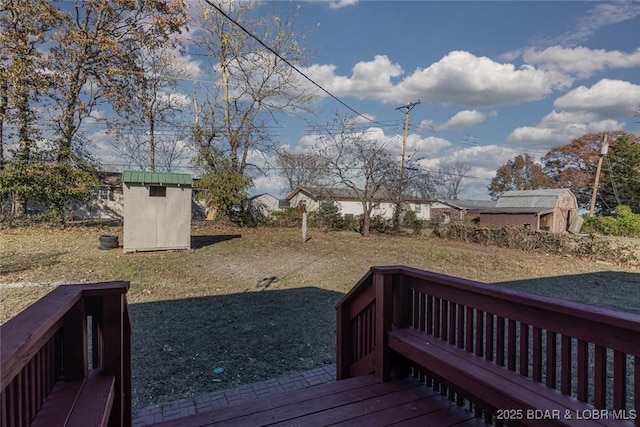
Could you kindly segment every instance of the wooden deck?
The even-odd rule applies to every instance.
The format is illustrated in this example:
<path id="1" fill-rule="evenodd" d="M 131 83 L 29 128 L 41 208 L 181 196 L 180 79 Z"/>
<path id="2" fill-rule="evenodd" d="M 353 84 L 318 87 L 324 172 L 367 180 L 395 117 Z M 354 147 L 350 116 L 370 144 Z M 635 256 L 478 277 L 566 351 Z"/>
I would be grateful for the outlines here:
<path id="1" fill-rule="evenodd" d="M 292 426 L 360 425 L 367 426 L 406 425 L 433 426 L 464 425 L 598 426 L 640 426 L 640 316 L 516 291 L 401 266 L 373 267 L 337 305 L 336 368 L 338 381 L 155 424 L 161 426 L 287 425 Z M 127 281 L 84 285 L 61 286 L 0 327 L 0 427 L 20 427 L 44 425 L 48 427 L 132 427 L 131 326 L 126 298 Z M 549 412 L 554 417 L 541 420 L 528 415 Z M 93 423 L 84 415 L 88 411 L 100 415 Z M 67 405 L 59 406 L 59 396 L 66 396 Z"/>
<path id="2" fill-rule="evenodd" d="M 474 426 L 486 425 L 471 413 L 461 408 L 423 383 L 413 378 L 405 378 L 381 383 L 373 374 L 315 386 L 304 390 L 285 393 L 269 398 L 155 424 L 154 427 L 179 426 L 183 427 L 226 426 L 365 426 Z"/>

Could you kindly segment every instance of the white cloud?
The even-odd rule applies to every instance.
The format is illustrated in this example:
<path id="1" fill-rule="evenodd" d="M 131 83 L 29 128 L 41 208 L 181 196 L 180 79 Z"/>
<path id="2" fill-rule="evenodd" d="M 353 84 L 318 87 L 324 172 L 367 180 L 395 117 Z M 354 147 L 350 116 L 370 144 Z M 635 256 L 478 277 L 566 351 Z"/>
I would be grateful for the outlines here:
<path id="1" fill-rule="evenodd" d="M 331 9 L 338 9 L 346 7 L 353 6 L 357 5 L 359 2 L 359 0 L 303 0 L 310 3 L 324 3 L 328 4 Z"/>
<path id="2" fill-rule="evenodd" d="M 446 122 L 437 128 L 441 130 L 456 129 L 460 129 L 470 127 L 476 125 L 485 121 L 487 117 L 486 114 L 477 110 L 464 110 L 459 112 L 452 117 Z M 494 111 L 491 115 L 495 116 L 496 114 Z"/>
<path id="3" fill-rule="evenodd" d="M 497 169 L 519 153 L 513 148 L 493 145 L 458 148 L 447 151 L 441 157 L 422 160 L 420 163 L 423 167 L 434 170 L 458 163 L 469 165 L 471 168 L 464 181 L 464 189 L 461 195 L 461 199 L 489 199 L 487 188 Z"/>
<path id="4" fill-rule="evenodd" d="M 335 9 L 337 9 L 355 5 L 358 4 L 359 0 L 335 0 L 329 2 L 330 8 Z"/>
<path id="5" fill-rule="evenodd" d="M 540 123 L 536 126 L 516 128 L 507 138 L 508 142 L 536 149 L 548 149 L 559 145 L 563 145 L 568 143 L 572 140 L 588 133 L 595 133 L 605 131 L 615 130 L 623 128 L 623 124 L 615 120 L 607 119 L 602 119 L 596 114 L 591 112 L 571 111 L 561 111 L 559 112 L 554 110 L 542 119 Z"/>
<path id="6" fill-rule="evenodd" d="M 418 70 L 398 85 L 398 90 L 394 95 L 395 100 L 406 99 L 408 95 L 419 96 L 446 104 L 454 104 L 478 106 L 509 104 L 541 99 L 550 94 L 555 89 L 562 89 L 571 85 L 571 80 L 565 75 L 555 71 L 541 70 L 526 65 L 517 69 L 513 64 L 496 62 L 486 57 L 478 57 L 466 51 L 453 51 L 427 68 Z"/>
<path id="7" fill-rule="evenodd" d="M 303 70 L 309 77 L 334 95 L 339 96 L 355 96 L 362 99 L 376 99 L 384 98 L 390 93 L 394 91 L 394 86 L 392 82 L 392 78 L 397 77 L 403 74 L 402 68 L 397 64 L 392 63 L 388 57 L 384 55 L 376 55 L 373 61 L 358 62 L 352 69 L 352 74 L 350 77 L 338 76 L 335 74 L 336 70 L 336 66 L 332 65 L 313 65 Z M 324 96 L 324 93 L 318 91 L 318 95 Z"/>
<path id="8" fill-rule="evenodd" d="M 614 2 L 592 2 L 593 7 L 575 21 L 567 23 L 569 28 L 563 34 L 551 36 L 539 36 L 531 42 L 537 46 L 547 47 L 556 45 L 571 46 L 582 44 L 591 38 L 596 32 L 605 27 L 634 19 L 640 15 L 640 4 L 636 1 L 618 1 Z"/>
<path id="9" fill-rule="evenodd" d="M 478 57 L 466 51 L 453 51 L 437 62 L 424 69 L 418 69 L 402 81 L 394 82 L 405 73 L 400 65 L 391 61 L 386 55 L 378 55 L 371 61 L 358 62 L 353 68 L 351 77 L 336 75 L 336 65 L 313 65 L 303 70 L 310 78 L 336 96 L 353 96 L 363 99 L 379 100 L 385 102 L 404 102 L 408 99 L 426 99 L 430 102 L 476 106 L 486 106 L 517 103 L 541 99 L 551 94 L 553 90 L 568 88 L 572 82 L 568 75 L 552 70 L 540 70 L 528 65 L 517 68 L 511 63 L 498 63 L 487 57 Z"/>
<path id="10" fill-rule="evenodd" d="M 559 46 L 555 46 L 542 50 L 530 49 L 524 53 L 523 58 L 527 63 L 537 65 L 546 70 L 555 70 L 576 75 L 581 78 L 588 78 L 596 72 L 607 69 L 620 68 L 630 68 L 640 66 L 640 48 L 632 53 L 628 53 L 617 51 L 608 51 L 601 49 L 596 50 L 583 47 L 567 48 Z"/>
<path id="11" fill-rule="evenodd" d="M 640 101 L 640 86 L 625 81 L 604 79 L 598 82 L 590 88 L 583 86 L 574 89 L 558 99 L 554 103 L 554 107 L 562 110 L 587 112 L 596 113 L 601 116 L 611 118 L 625 116 L 632 116 L 636 110 Z"/>

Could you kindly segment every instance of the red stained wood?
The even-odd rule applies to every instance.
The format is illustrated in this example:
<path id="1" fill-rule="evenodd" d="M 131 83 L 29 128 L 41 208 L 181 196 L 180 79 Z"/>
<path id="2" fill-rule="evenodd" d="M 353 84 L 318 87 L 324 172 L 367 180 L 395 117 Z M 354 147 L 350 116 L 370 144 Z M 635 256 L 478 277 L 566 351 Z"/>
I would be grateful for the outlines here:
<path id="1" fill-rule="evenodd" d="M 88 378 L 83 386 L 65 427 L 106 427 L 114 398 L 115 377 L 112 375 L 102 375 L 101 372 L 95 371 Z"/>
<path id="2" fill-rule="evenodd" d="M 577 378 L 577 398 L 581 401 L 586 402 L 588 398 L 588 372 L 589 368 L 588 349 L 588 343 L 578 339 L 577 346 L 577 358 L 576 362 Z"/>
<path id="3" fill-rule="evenodd" d="M 640 399 L 638 369 L 625 362 L 630 354 L 636 362 L 640 355 L 640 316 L 526 293 L 434 273 L 398 266 L 392 267 L 374 267 L 360 283 L 371 294 L 372 284 L 384 277 L 384 283 L 391 283 L 391 296 L 376 287 L 374 301 L 392 309 L 376 307 L 375 324 L 389 331 L 389 325 L 380 319 L 381 315 L 392 318 L 396 328 L 400 325 L 411 325 L 415 331 L 441 343 L 450 342 L 453 347 L 470 357 L 482 360 L 493 376 L 492 369 L 499 368 L 511 377 L 517 369 L 521 379 L 542 388 L 547 398 L 565 395 L 565 399 L 572 399 L 571 394 L 584 401 L 589 399 L 589 386 L 593 384 L 593 408 L 606 405 L 606 396 L 612 394 L 618 408 L 629 407 L 625 384 L 630 374 L 633 378 L 634 396 L 633 408 L 638 408 Z M 463 376 L 454 380 L 443 374 L 446 364 L 434 359 L 425 368 L 425 378 L 435 378 L 434 388 L 456 402 L 461 404 L 460 393 L 455 392 L 457 386 L 467 386 Z M 376 372 L 390 372 L 389 360 L 415 363 L 421 352 L 390 357 L 387 351 L 379 348 L 389 336 L 376 329 L 376 353 L 373 362 Z M 607 347 L 614 350 L 614 388 L 607 389 Z M 473 396 L 476 414 L 486 417 L 498 407 L 487 404 L 481 397 Z M 589 348 L 593 348 L 594 372 L 588 370 Z M 365 292 L 361 289 L 350 292 L 352 301 Z M 369 346 L 363 329 L 363 350 Z M 341 303 L 349 303 L 349 293 Z M 350 311 L 354 317 L 362 314 Z M 560 334 L 560 346 L 555 340 Z M 383 300 L 391 297 L 391 303 Z"/>
<path id="4" fill-rule="evenodd" d="M 536 383 L 521 375 L 508 370 L 433 337 L 408 328 L 402 329 L 394 328 L 390 333 L 389 344 L 393 350 L 434 371 L 480 403 L 480 406 L 504 409 L 542 409 L 546 410 L 557 409 L 563 414 L 567 411 L 593 411 L 593 407 L 568 396 L 552 392 L 542 384 Z M 554 420 L 553 425 L 617 425 L 609 420 L 564 420 Z M 522 420 L 525 425 L 530 424 L 536 425 L 535 420 Z"/>
<path id="5" fill-rule="evenodd" d="M 20 427 L 28 425 L 32 419 L 35 426 L 65 426 L 79 401 L 85 413 L 80 415 L 76 426 L 105 425 L 113 399 L 119 400 L 122 411 L 112 418 L 114 426 L 131 426 L 131 374 L 130 327 L 126 307 L 120 306 L 119 311 L 111 313 L 117 320 L 105 319 L 119 329 L 120 345 L 117 349 L 121 368 L 113 374 L 107 391 L 97 386 L 99 382 L 95 380 L 87 381 L 88 367 L 87 316 L 92 314 L 101 323 L 104 319 L 94 312 L 92 301 L 100 301 L 104 298 L 115 298 L 124 302 L 124 294 L 128 288 L 126 281 L 97 284 L 60 286 L 0 327 L 0 350 L 2 390 L 2 413 L 0 417 L 3 427 Z M 102 361 L 102 349 L 114 347 L 111 342 L 104 343 L 102 334 L 96 334 L 94 350 Z M 121 391 L 117 396 L 113 391 L 113 383 L 122 383 Z M 93 422 L 88 415 L 102 416 L 102 421 Z M 126 327 L 121 320 L 125 313 L 127 317 Z"/>
<path id="6" fill-rule="evenodd" d="M 567 395 L 571 394 L 572 378 L 572 337 L 564 335 L 561 338 L 561 374 L 560 372 L 561 384 L 560 389 L 562 393 Z"/>
<path id="7" fill-rule="evenodd" d="M 249 403 L 194 415 L 153 425 L 158 427 L 181 426 L 185 427 L 216 426 L 321 426 L 332 425 L 355 426 L 408 425 L 446 426 L 473 418 L 472 414 L 454 405 L 445 398 L 415 379 L 394 380 L 389 382 L 377 382 L 374 376 L 370 375 L 326 384 Z"/>
<path id="8" fill-rule="evenodd" d="M 626 395 L 627 367 L 626 354 L 614 350 L 614 354 L 613 361 L 614 361 L 613 374 L 614 385 L 613 402 L 614 409 L 619 410 L 625 409 L 626 405 Z"/>
<path id="9" fill-rule="evenodd" d="M 594 406 L 601 409 L 605 407 L 606 403 L 607 387 L 607 373 L 606 352 L 606 348 L 596 345 L 594 349 Z M 637 369 L 636 373 L 640 371 Z"/>

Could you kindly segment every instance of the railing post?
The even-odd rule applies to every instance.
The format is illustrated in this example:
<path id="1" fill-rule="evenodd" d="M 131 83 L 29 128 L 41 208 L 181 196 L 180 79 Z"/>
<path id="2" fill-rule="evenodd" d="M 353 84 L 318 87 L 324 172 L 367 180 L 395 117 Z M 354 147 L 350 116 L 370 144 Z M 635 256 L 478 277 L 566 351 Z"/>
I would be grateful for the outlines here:
<path id="1" fill-rule="evenodd" d="M 124 407 L 123 403 L 125 398 L 123 384 L 123 328 L 124 294 L 116 294 L 114 295 L 104 295 L 102 303 L 102 317 L 103 323 L 102 327 L 103 345 L 103 373 L 115 376 L 115 385 L 113 406 L 108 425 L 110 427 L 121 427 L 124 414 Z"/>
<path id="2" fill-rule="evenodd" d="M 388 340 L 387 333 L 391 328 L 393 320 L 393 273 L 377 270 L 376 269 L 374 279 L 374 284 L 376 295 L 376 316 L 375 339 L 375 371 L 376 377 L 382 381 L 387 381 L 391 379 L 391 370 L 392 366 L 391 359 L 391 352 L 388 346 Z"/>
<path id="3" fill-rule="evenodd" d="M 349 368 L 353 360 L 353 356 L 351 353 L 351 339 L 352 341 L 349 318 L 349 304 L 339 304 L 336 314 L 337 318 L 336 343 L 336 370 L 337 380 L 349 378 Z"/>
<path id="4" fill-rule="evenodd" d="M 85 378 L 88 372 L 88 351 L 87 328 L 87 320 L 85 310 L 84 301 L 81 297 L 63 317 L 63 343 L 62 347 L 63 367 L 65 381 L 72 381 L 81 380 Z"/>
<path id="5" fill-rule="evenodd" d="M 393 326 L 400 328 L 406 328 L 411 326 L 412 322 L 412 305 L 411 290 L 406 282 L 404 274 L 396 274 L 393 278 L 392 296 L 393 306 Z M 409 361 L 404 357 L 396 353 L 393 357 L 393 375 L 400 378 L 405 377 L 409 374 Z"/>

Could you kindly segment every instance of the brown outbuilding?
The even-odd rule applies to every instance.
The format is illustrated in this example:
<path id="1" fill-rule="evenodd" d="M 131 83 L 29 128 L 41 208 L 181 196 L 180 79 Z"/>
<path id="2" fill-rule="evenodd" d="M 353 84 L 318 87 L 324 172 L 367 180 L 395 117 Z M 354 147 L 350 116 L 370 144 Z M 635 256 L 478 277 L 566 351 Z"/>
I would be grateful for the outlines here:
<path id="1" fill-rule="evenodd" d="M 568 189 L 541 189 L 539 190 L 531 190 L 509 191 L 499 197 L 494 208 L 486 209 L 480 212 L 480 224 L 501 227 L 508 225 L 558 233 L 568 231 L 577 232 L 582 224 L 582 219 L 578 214 L 578 206 L 576 196 Z"/>

